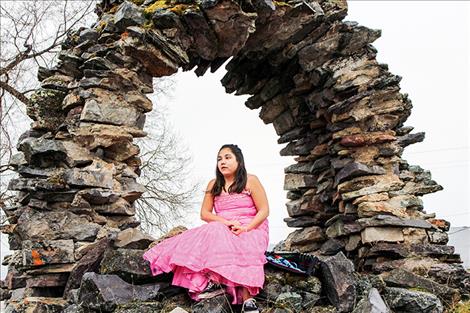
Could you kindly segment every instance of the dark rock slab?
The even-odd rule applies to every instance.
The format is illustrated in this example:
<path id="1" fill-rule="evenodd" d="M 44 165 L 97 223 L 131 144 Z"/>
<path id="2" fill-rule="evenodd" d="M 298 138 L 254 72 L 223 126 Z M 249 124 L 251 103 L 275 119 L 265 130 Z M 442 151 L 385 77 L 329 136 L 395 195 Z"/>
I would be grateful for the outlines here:
<path id="1" fill-rule="evenodd" d="M 168 278 L 166 275 L 160 275 L 154 278 L 152 276 L 148 262 L 142 257 L 145 251 L 137 249 L 107 249 L 100 264 L 100 273 L 107 274 L 113 274 L 117 275 L 128 283 L 143 283 L 159 280 L 163 281 Z"/>
<path id="2" fill-rule="evenodd" d="M 27 288 L 38 287 L 61 287 L 65 286 L 66 283 L 68 278 L 68 273 L 58 273 L 56 274 L 44 274 L 35 276 L 27 279 L 26 282 L 26 286 Z"/>
<path id="3" fill-rule="evenodd" d="M 168 286 L 168 283 L 155 283 L 137 286 L 127 283 L 116 275 L 102 275 L 91 272 L 84 273 L 80 287 L 79 296 L 80 302 L 87 308 L 107 312 L 113 312 L 117 307 L 119 305 L 136 301 L 146 301 L 158 298 L 161 294 L 162 289 Z"/>
<path id="4" fill-rule="evenodd" d="M 119 7 L 117 11 L 114 15 L 114 24 L 123 32 L 128 26 L 137 25 L 141 25 L 145 22 L 145 18 L 143 15 L 143 10 L 138 6 L 131 2 L 124 1 Z"/>
<path id="5" fill-rule="evenodd" d="M 375 215 L 374 217 L 368 218 L 362 218 L 357 220 L 357 223 L 363 227 L 384 226 L 395 226 L 408 227 L 429 229 L 432 228 L 432 224 L 424 220 L 416 219 L 407 219 L 389 215 Z"/>
<path id="6" fill-rule="evenodd" d="M 354 267 L 351 261 L 346 258 L 342 252 L 341 252 L 333 256 L 322 259 L 321 266 L 321 277 L 326 295 L 330 302 L 336 307 L 339 312 L 349 312 L 353 310 L 356 299 L 356 289 L 353 276 Z"/>
<path id="7" fill-rule="evenodd" d="M 428 278 L 414 274 L 414 273 L 399 268 L 387 273 L 383 273 L 381 276 L 384 280 L 388 286 L 394 287 L 409 288 L 418 288 L 423 289 L 430 293 L 436 295 L 447 303 L 456 303 L 460 300 L 460 296 L 458 290 L 436 282 Z"/>
<path id="8" fill-rule="evenodd" d="M 364 164 L 356 162 L 352 162 L 343 167 L 335 176 L 335 186 L 342 182 L 355 177 L 369 175 L 376 175 L 385 174 L 385 169 L 379 166 L 368 166 Z"/>
<path id="9" fill-rule="evenodd" d="M 64 290 L 64 295 L 68 295 L 71 290 L 79 287 L 84 273 L 96 271 L 99 267 L 99 265 L 103 257 L 104 252 L 109 245 L 109 242 L 107 238 L 103 238 L 89 246 L 83 257 L 76 263 L 71 273 L 70 274 Z"/>
<path id="10" fill-rule="evenodd" d="M 432 294 L 424 292 L 416 291 L 412 291 L 407 289 L 392 287 L 387 287 L 385 290 L 385 300 L 392 310 L 396 312 L 411 313 L 421 312 L 422 313 L 443 313 L 443 307 L 441 302 L 438 297 Z"/>

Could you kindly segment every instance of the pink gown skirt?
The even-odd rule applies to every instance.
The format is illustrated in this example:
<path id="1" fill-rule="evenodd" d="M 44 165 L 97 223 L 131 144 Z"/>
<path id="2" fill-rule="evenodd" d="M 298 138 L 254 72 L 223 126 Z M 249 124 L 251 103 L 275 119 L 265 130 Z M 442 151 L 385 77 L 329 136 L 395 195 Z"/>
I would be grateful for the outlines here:
<path id="1" fill-rule="evenodd" d="M 211 222 L 184 232 L 161 242 L 144 253 L 143 258 L 149 262 L 153 276 L 170 271 L 174 273 L 172 284 L 189 289 L 191 297 L 196 300 L 199 293 L 204 290 L 210 280 L 225 285 L 227 293 L 232 296 L 232 304 L 242 304 L 241 287 L 246 287 L 252 296 L 258 294 L 264 283 L 264 265 L 266 261 L 264 253 L 268 247 L 268 221 L 266 220 L 256 228 L 248 232 L 244 232 L 237 236 L 227 226 L 220 222 Z M 238 194 L 231 194 L 223 193 L 219 196 L 214 197 L 214 207 L 216 214 L 228 220 L 239 220 L 243 226 L 249 224 L 257 212 L 252 198 L 248 190 Z"/>

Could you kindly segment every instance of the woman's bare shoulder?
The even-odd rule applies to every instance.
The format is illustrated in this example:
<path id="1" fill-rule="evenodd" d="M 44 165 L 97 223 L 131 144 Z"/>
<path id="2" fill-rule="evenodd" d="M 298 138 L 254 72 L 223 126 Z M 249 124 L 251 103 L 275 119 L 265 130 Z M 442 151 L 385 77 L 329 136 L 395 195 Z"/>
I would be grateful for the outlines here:
<path id="1" fill-rule="evenodd" d="M 253 174 L 247 174 L 247 189 L 251 189 L 251 188 L 260 184 L 260 182 L 257 176 Z"/>
<path id="2" fill-rule="evenodd" d="M 214 186 L 214 185 L 216 181 L 215 177 L 214 179 L 211 179 L 208 184 L 207 186 L 209 190 L 210 189 Z"/>

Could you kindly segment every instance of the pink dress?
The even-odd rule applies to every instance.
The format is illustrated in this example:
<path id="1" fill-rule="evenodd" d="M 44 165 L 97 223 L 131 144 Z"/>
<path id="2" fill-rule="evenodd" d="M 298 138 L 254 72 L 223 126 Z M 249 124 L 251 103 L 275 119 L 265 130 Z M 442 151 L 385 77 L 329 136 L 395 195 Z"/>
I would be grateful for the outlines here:
<path id="1" fill-rule="evenodd" d="M 220 222 L 211 222 L 184 232 L 161 242 L 144 253 L 143 258 L 149 262 L 153 276 L 170 271 L 174 273 L 172 284 L 184 287 L 190 290 L 190 295 L 193 299 L 197 299 L 197 294 L 204 290 L 209 280 L 225 285 L 227 293 L 233 297 L 233 304 L 243 303 L 241 296 L 241 286 L 246 287 L 251 295 L 256 295 L 263 286 L 264 282 L 264 265 L 266 261 L 264 253 L 268 247 L 268 223 L 266 219 L 256 228 L 248 232 L 244 232 L 237 236 L 230 231 L 229 227 Z M 217 215 L 229 220 L 239 220 L 243 226 L 249 224 L 257 212 L 254 202 L 249 191 L 243 191 L 242 193 L 234 194 L 223 193 L 218 196 L 214 197 L 214 208 Z"/>

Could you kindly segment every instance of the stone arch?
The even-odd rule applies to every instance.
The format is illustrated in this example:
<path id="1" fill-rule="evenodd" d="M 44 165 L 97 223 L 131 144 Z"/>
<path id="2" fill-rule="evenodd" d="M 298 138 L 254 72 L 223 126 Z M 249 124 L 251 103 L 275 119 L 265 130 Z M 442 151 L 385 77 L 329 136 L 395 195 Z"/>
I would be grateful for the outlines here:
<path id="1" fill-rule="evenodd" d="M 133 142 L 133 138 L 144 137 L 145 113 L 152 109 L 152 103 L 145 95 L 153 92 L 152 78 L 174 74 L 179 69 L 193 70 L 200 77 L 208 70 L 215 71 L 230 58 L 222 83 L 228 93 L 252 95 L 244 104 L 251 109 L 261 108 L 260 117 L 264 123 L 272 123 L 279 137 L 278 142 L 285 145 L 280 155 L 296 156 L 296 163 L 285 169 L 285 187 L 289 199 L 287 225 L 298 229 L 288 236 L 280 249 L 293 250 L 316 254 L 333 262 L 346 254 L 359 272 L 387 273 L 384 277 L 389 284 L 416 286 L 431 290 L 447 303 L 451 303 L 467 292 L 470 281 L 452 247 L 446 245 L 449 224 L 425 212 L 419 196 L 442 189 L 428 172 L 401 159 L 402 151 L 406 146 L 424 139 L 424 133 L 410 133 L 414 128 L 403 126 L 411 111 L 411 102 L 406 95 L 400 93 L 400 77 L 388 72 L 387 66 L 376 61 L 376 51 L 371 44 L 381 33 L 343 20 L 347 11 L 347 2 L 334 0 L 273 2 L 269 0 L 215 1 L 192 2 L 182 1 L 105 0 L 96 8 L 100 19 L 90 28 L 77 30 L 64 41 L 57 65 L 51 69 L 40 69 L 38 76 L 42 86 L 33 95 L 27 114 L 34 120 L 31 130 L 21 137 L 18 146 L 20 152 L 11 163 L 21 177 L 11 181 L 8 188 L 18 191 L 17 205 L 4 209 L 11 223 L 3 228 L 15 253 L 9 259 L 9 272 L 6 282 L 8 290 L 21 290 L 9 304 L 13 306 L 30 305 L 49 306 L 45 301 L 31 302 L 28 296 L 73 297 L 71 291 L 78 287 L 84 273 L 97 268 L 106 248 L 112 246 L 104 258 L 124 258 L 115 248 L 146 248 L 151 240 L 139 233 L 133 203 L 145 190 L 136 182 L 140 172 L 139 148 Z M 329 300 L 342 311 L 351 311 L 354 303 L 333 298 Z M 100 274 L 110 274 L 114 269 L 101 265 Z M 145 273 L 133 273 L 143 281 Z M 65 307 L 58 299 L 54 305 Z"/>

